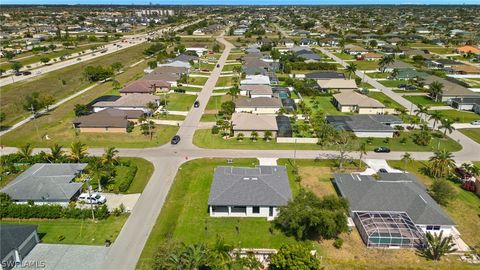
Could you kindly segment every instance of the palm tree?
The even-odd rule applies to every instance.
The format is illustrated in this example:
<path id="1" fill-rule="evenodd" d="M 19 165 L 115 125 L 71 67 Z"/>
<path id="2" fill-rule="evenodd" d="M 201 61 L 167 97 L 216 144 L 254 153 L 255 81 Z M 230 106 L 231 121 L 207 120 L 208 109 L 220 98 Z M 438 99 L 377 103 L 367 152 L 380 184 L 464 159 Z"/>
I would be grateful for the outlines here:
<path id="1" fill-rule="evenodd" d="M 430 260 L 439 261 L 442 256 L 456 251 L 455 245 L 452 239 L 452 234 L 447 237 L 443 237 L 443 231 L 440 231 L 440 233 L 438 236 L 435 232 L 433 235 L 429 232 L 426 233 L 427 244 L 425 248 L 421 252 L 422 255 Z"/>
<path id="2" fill-rule="evenodd" d="M 444 130 L 443 136 L 445 137 L 448 130 L 449 134 L 452 133 L 455 128 L 454 129 L 453 124 L 456 122 L 450 119 L 446 118 L 446 119 L 441 120 L 441 126 L 440 124 L 439 129 L 444 129 Z"/>
<path id="3" fill-rule="evenodd" d="M 359 144 L 358 152 L 359 150 L 360 154 L 359 153 L 358 167 L 362 166 L 361 165 L 362 160 L 363 156 L 363 155 L 367 154 L 366 149 L 366 143 L 363 143 Z"/>
<path id="4" fill-rule="evenodd" d="M 272 136 L 272 132 L 268 130 L 264 132 L 264 140 L 268 142 L 268 140 L 269 142 Z"/>
<path id="5" fill-rule="evenodd" d="M 238 133 L 237 136 L 237 140 L 239 141 L 243 141 L 244 135 L 243 133 Z"/>
<path id="6" fill-rule="evenodd" d="M 54 145 L 50 147 L 50 153 L 49 158 L 50 162 L 56 162 L 62 158 L 63 157 L 63 153 L 62 146 L 58 144 L 54 144 Z"/>
<path id="7" fill-rule="evenodd" d="M 426 105 L 426 106 L 420 104 L 416 107 L 419 107 L 413 111 L 416 113 L 417 117 L 418 115 L 423 121 L 423 117 L 427 115 L 430 108 L 430 107 Z"/>
<path id="8" fill-rule="evenodd" d="M 31 157 L 33 150 L 33 148 L 30 143 L 28 143 L 26 144 L 20 148 L 18 153 L 21 157 L 22 159 L 27 160 Z"/>
<path id="9" fill-rule="evenodd" d="M 339 41 L 339 47 L 340 47 L 342 52 L 344 51 L 346 43 L 346 41 L 344 37 L 342 37 Z"/>
<path id="10" fill-rule="evenodd" d="M 72 143 L 69 150 L 69 157 L 72 161 L 76 162 L 80 162 L 83 158 L 87 156 L 87 151 L 86 144 L 84 144 L 79 141 Z"/>
<path id="11" fill-rule="evenodd" d="M 181 258 L 185 269 L 194 270 L 200 269 L 203 265 L 204 266 L 207 260 L 207 250 L 204 244 L 194 244 L 186 247 L 184 252 L 182 253 Z"/>
<path id="12" fill-rule="evenodd" d="M 445 149 L 434 152 L 434 156 L 432 156 L 429 160 L 429 170 L 433 175 L 435 178 L 442 177 L 446 175 L 450 172 L 451 172 L 454 167 L 455 169 L 455 162 L 453 159 L 453 154 L 446 150 Z"/>
<path id="13" fill-rule="evenodd" d="M 393 79 L 397 79 L 396 78 L 399 74 L 399 69 L 395 68 L 392 70 L 391 76 Z"/>
<path id="14" fill-rule="evenodd" d="M 258 132 L 254 131 L 251 132 L 251 137 L 252 141 L 256 141 L 258 137 Z"/>
<path id="15" fill-rule="evenodd" d="M 119 151 L 114 148 L 116 147 L 109 147 L 105 149 L 105 153 L 102 155 L 101 160 L 102 164 L 108 166 L 113 166 L 117 164 L 118 163 L 118 159 L 117 155 Z"/>
<path id="16" fill-rule="evenodd" d="M 352 63 L 350 64 L 346 67 L 346 70 L 349 77 L 350 80 L 353 73 L 354 75 L 357 70 L 357 65 L 356 63 Z"/>
<path id="17" fill-rule="evenodd" d="M 394 55 L 385 55 L 380 59 L 379 64 L 379 66 L 382 73 L 385 72 L 387 66 L 395 62 L 395 60 Z"/>
<path id="18" fill-rule="evenodd" d="M 404 172 L 406 172 L 406 170 L 407 164 L 413 161 L 413 159 L 410 153 L 406 152 L 402 155 L 401 161 L 403 161 L 404 165 Z"/>
<path id="19" fill-rule="evenodd" d="M 232 99 L 232 101 L 236 98 L 237 98 L 240 92 L 240 89 L 235 84 L 235 86 L 229 89 L 227 93 L 227 95 L 230 95 Z"/>
<path id="20" fill-rule="evenodd" d="M 443 94 L 443 89 L 444 85 L 440 82 L 436 81 L 433 81 L 429 86 L 429 92 L 431 97 L 434 98 L 435 101 L 439 101 L 439 97 Z"/>
<path id="21" fill-rule="evenodd" d="M 230 254 L 233 251 L 233 247 L 225 242 L 222 238 L 217 238 L 216 241 L 211 249 L 211 251 L 215 254 L 213 255 L 219 259 L 219 260 L 223 265 L 229 262 L 232 258 Z"/>
<path id="22" fill-rule="evenodd" d="M 441 112 L 439 110 L 435 110 L 430 113 L 430 115 L 429 120 L 433 120 L 434 121 L 432 129 L 434 130 L 438 121 L 441 121 L 443 117 Z"/>

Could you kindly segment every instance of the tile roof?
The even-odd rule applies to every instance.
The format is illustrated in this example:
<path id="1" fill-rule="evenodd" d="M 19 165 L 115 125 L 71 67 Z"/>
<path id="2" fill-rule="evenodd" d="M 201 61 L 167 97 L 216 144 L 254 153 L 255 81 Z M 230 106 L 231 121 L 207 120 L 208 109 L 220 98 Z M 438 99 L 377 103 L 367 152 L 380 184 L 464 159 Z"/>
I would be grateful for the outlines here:
<path id="1" fill-rule="evenodd" d="M 342 106 L 348 106 L 355 105 L 359 107 L 374 108 L 385 108 L 385 105 L 384 105 L 380 102 L 378 100 L 374 99 L 362 94 L 360 94 L 354 91 L 344 91 L 340 93 L 333 95 L 333 98 Z"/>
<path id="2" fill-rule="evenodd" d="M 248 131 L 266 131 L 268 130 L 273 131 L 277 131 L 278 129 L 277 123 L 275 115 L 271 115 L 244 113 L 233 113 L 231 120 L 233 124 L 233 130 L 235 131 L 239 130 L 239 131 L 243 130 Z"/>
<path id="3" fill-rule="evenodd" d="M 280 99 L 276 98 L 264 97 L 255 97 L 257 98 L 239 99 L 235 101 L 236 107 L 247 108 L 278 108 L 282 107 L 282 103 L 281 103 Z"/>

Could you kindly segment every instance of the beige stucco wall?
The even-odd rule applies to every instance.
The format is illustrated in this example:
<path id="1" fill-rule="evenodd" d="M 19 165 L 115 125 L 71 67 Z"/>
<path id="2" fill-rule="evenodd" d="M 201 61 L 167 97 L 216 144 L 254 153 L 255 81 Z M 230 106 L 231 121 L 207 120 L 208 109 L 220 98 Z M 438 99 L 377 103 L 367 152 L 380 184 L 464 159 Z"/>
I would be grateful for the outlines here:
<path id="1" fill-rule="evenodd" d="M 92 132 L 109 133 L 127 133 L 126 128 L 80 128 L 80 131 L 83 132 Z"/>
<path id="2" fill-rule="evenodd" d="M 240 133 L 243 133 L 245 137 L 246 138 L 250 138 L 251 134 L 253 131 L 236 130 L 235 132 L 234 130 L 234 136 L 236 136 Z M 257 131 L 259 140 L 260 139 L 264 137 L 264 135 L 265 131 Z M 272 133 L 272 139 L 276 138 L 277 132 L 278 131 L 271 131 Z"/>

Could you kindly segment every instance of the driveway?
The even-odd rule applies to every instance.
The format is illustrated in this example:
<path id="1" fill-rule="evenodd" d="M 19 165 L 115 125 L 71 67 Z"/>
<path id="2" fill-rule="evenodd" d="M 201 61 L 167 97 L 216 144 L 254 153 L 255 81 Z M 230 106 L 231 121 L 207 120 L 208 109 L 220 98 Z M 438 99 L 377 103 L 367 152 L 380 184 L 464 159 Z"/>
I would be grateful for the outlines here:
<path id="1" fill-rule="evenodd" d="M 62 270 L 66 269 L 73 270 L 90 270 L 99 269 L 104 257 L 107 254 L 108 248 L 104 246 L 72 245 L 54 244 L 37 244 L 24 259 L 22 263 L 23 265 L 15 267 L 14 269 L 35 269 L 58 270 Z"/>
<path id="2" fill-rule="evenodd" d="M 367 165 L 369 168 L 366 170 L 370 172 L 373 171 L 373 173 L 371 174 L 377 173 L 380 169 L 384 169 L 388 171 L 386 172 L 393 173 L 399 173 L 403 172 L 403 171 L 395 169 L 389 166 L 386 160 L 382 159 L 365 159 L 364 161 Z M 366 174 L 368 173 L 364 173 L 362 174 Z"/>
<path id="3" fill-rule="evenodd" d="M 134 194 L 123 194 L 105 193 L 101 193 L 106 197 L 107 201 L 106 204 L 109 210 L 112 210 L 116 208 L 119 208 L 121 204 L 123 204 L 127 212 L 131 212 L 135 206 L 141 194 L 140 193 Z"/>

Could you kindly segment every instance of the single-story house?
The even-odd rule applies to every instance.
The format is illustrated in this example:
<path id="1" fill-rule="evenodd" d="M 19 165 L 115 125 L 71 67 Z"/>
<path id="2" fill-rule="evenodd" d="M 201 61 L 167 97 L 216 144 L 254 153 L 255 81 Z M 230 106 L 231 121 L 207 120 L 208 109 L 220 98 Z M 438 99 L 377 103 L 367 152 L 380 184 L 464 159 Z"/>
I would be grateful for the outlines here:
<path id="1" fill-rule="evenodd" d="M 476 54 L 480 54 L 480 50 L 479 48 L 467 45 L 455 49 L 456 52 L 462 54 L 466 54 L 471 53 Z"/>
<path id="2" fill-rule="evenodd" d="M 429 76 L 424 78 L 424 82 L 427 87 L 435 81 L 440 82 L 443 86 L 443 91 L 440 95 L 440 100 L 443 102 L 447 102 L 452 99 L 457 98 L 476 98 L 480 97 L 480 94 L 472 91 L 465 87 L 445 79 L 435 76 Z"/>
<path id="3" fill-rule="evenodd" d="M 342 73 L 334 71 L 319 71 L 317 72 L 313 72 L 306 74 L 305 75 L 305 79 L 320 80 L 340 79 L 345 79 L 345 75 Z"/>
<path id="4" fill-rule="evenodd" d="M 464 75 L 479 74 L 480 74 L 480 68 L 476 66 L 470 65 L 455 65 L 448 68 L 446 69 L 447 73 Z"/>
<path id="5" fill-rule="evenodd" d="M 269 97 L 256 97 L 258 98 L 237 99 L 235 102 L 235 112 L 244 112 L 260 114 L 274 114 L 278 112 L 282 106 L 281 100 L 279 98 Z"/>
<path id="6" fill-rule="evenodd" d="M 384 104 L 375 99 L 371 98 L 367 96 L 354 91 L 341 91 L 343 92 L 333 95 L 333 103 L 339 111 L 344 112 L 355 112 L 361 114 L 381 114 L 390 113 L 394 110 L 388 110 Z"/>
<path id="7" fill-rule="evenodd" d="M 315 40 L 308 38 L 303 38 L 298 42 L 299 46 L 314 46 L 318 45 L 318 42 Z"/>
<path id="8" fill-rule="evenodd" d="M 200 47 L 189 47 L 184 50 L 187 52 L 195 52 L 198 56 L 202 56 L 208 52 L 208 49 L 206 47 L 202 47 L 198 46 Z"/>
<path id="9" fill-rule="evenodd" d="M 244 35 L 247 30 L 247 28 L 238 28 L 233 31 L 233 35 L 237 36 L 241 36 Z"/>
<path id="10" fill-rule="evenodd" d="M 344 79 L 330 79 L 328 80 L 317 80 L 317 83 L 321 90 L 326 91 L 336 91 L 353 90 L 357 90 L 358 88 L 356 81 L 352 79 L 348 80 Z"/>
<path id="11" fill-rule="evenodd" d="M 293 40 L 286 38 L 284 38 L 279 41 L 279 44 L 284 46 L 288 48 L 290 48 L 294 46 L 295 44 Z"/>
<path id="12" fill-rule="evenodd" d="M 36 245 L 39 241 L 39 237 L 37 233 L 37 225 L 29 224 L 0 224 L 0 258 L 1 260 L 0 269 L 5 270 L 9 270 L 22 263 L 23 260 Z"/>
<path id="13" fill-rule="evenodd" d="M 176 60 L 175 61 L 171 61 L 163 64 L 158 64 L 158 67 L 173 67 L 184 68 L 188 70 L 190 70 L 191 66 L 189 62 L 188 61 L 184 61 Z"/>
<path id="14" fill-rule="evenodd" d="M 0 191 L 9 195 L 14 202 L 19 203 L 27 203 L 32 200 L 36 204 L 58 204 L 67 206 L 71 200 L 80 194 L 83 183 L 77 183 L 73 181 L 76 177 L 82 173 L 87 164 L 85 163 L 36 163 L 29 168 L 4 187 Z"/>
<path id="15" fill-rule="evenodd" d="M 399 60 L 395 60 L 394 62 L 384 67 L 384 72 L 391 72 L 395 69 L 401 69 L 412 68 L 414 67 L 404 62 Z M 379 71 L 382 71 L 380 67 L 379 66 Z"/>
<path id="16" fill-rule="evenodd" d="M 120 94 L 122 95 L 135 94 L 133 93 L 142 94 L 154 94 L 160 92 L 168 92 L 171 88 L 171 84 L 163 80 L 137 80 L 129 83 L 122 89 L 120 90 Z"/>
<path id="17" fill-rule="evenodd" d="M 231 120 L 233 127 L 234 136 L 240 133 L 243 133 L 245 137 L 250 137 L 251 133 L 254 131 L 258 133 L 259 138 L 263 138 L 266 131 L 270 131 L 272 134 L 272 138 L 275 138 L 277 133 L 278 129 L 277 123 L 275 115 L 260 114 L 246 113 L 233 113 Z"/>
<path id="18" fill-rule="evenodd" d="M 134 93 L 132 94 L 122 96 L 114 101 L 99 101 L 92 105 L 94 112 L 98 112 L 108 108 L 112 108 L 120 110 L 130 110 L 128 111 L 136 110 L 140 110 L 146 113 L 151 113 L 151 109 L 147 107 L 149 103 L 152 103 L 159 107 L 160 101 L 160 97 L 155 95 L 147 94 L 142 94 Z"/>
<path id="19" fill-rule="evenodd" d="M 466 98 L 454 98 L 450 100 L 448 104 L 452 107 L 459 110 L 473 111 L 477 113 L 478 114 L 480 114 L 480 94 L 478 97 Z"/>
<path id="20" fill-rule="evenodd" d="M 318 62 L 322 59 L 321 58 L 318 54 L 312 52 L 310 53 L 302 53 L 297 55 L 297 57 L 304 59 L 304 62 L 307 63 L 311 63 Z"/>
<path id="21" fill-rule="evenodd" d="M 356 45 L 350 44 L 349 44 L 344 47 L 344 51 L 350 54 L 351 55 L 363 55 L 368 53 L 370 51 L 362 47 Z"/>
<path id="22" fill-rule="evenodd" d="M 140 117 L 144 115 L 144 112 L 141 110 L 121 110 L 113 108 L 108 108 L 88 115 L 77 117 L 73 122 L 74 127 L 79 129 L 81 133 L 82 132 L 93 132 L 126 133 L 128 128 L 130 124 L 138 123 Z"/>
<path id="23" fill-rule="evenodd" d="M 264 217 L 271 221 L 279 214 L 279 207 L 286 205 L 292 196 L 287 173 L 285 166 L 257 166 L 253 168 L 245 167 L 219 166 L 215 170 L 208 201 L 209 212 L 211 217 Z"/>
<path id="24" fill-rule="evenodd" d="M 398 69 L 398 73 L 395 78 L 395 79 L 400 80 L 407 80 L 414 79 L 418 77 L 423 78 L 429 76 L 429 74 L 428 73 L 420 72 L 412 68 L 404 68 L 402 69 Z"/>
<path id="25" fill-rule="evenodd" d="M 241 80 L 240 84 L 243 85 L 270 85 L 270 80 L 269 76 L 261 75 L 247 75 L 244 80 Z"/>
<path id="26" fill-rule="evenodd" d="M 413 175 L 408 173 L 378 173 L 376 178 L 370 175 L 344 173 L 346 174 L 335 174 L 334 182 L 341 196 L 349 201 L 350 215 L 367 247 L 390 248 L 415 248 L 422 247 L 425 243 L 425 232 L 438 233 L 443 230 L 443 236 L 457 235 L 458 231 L 454 228 L 455 224 L 427 192 L 427 188 Z"/>
<path id="27" fill-rule="evenodd" d="M 273 93 L 272 89 L 270 85 L 242 85 L 238 88 L 240 88 L 240 95 L 250 97 L 248 98 L 267 97 L 272 97 Z"/>
<path id="28" fill-rule="evenodd" d="M 382 54 L 371 52 L 369 52 L 365 54 L 364 53 L 363 58 L 364 60 L 371 61 L 380 60 L 383 56 Z"/>
<path id="29" fill-rule="evenodd" d="M 326 116 L 325 121 L 335 127 L 337 130 L 344 131 L 350 131 L 354 133 L 357 137 L 364 138 L 372 137 L 373 138 L 392 138 L 395 131 L 392 126 L 404 123 L 399 117 L 392 115 L 382 114 L 374 114 L 368 115 L 363 115 L 341 116 Z"/>

